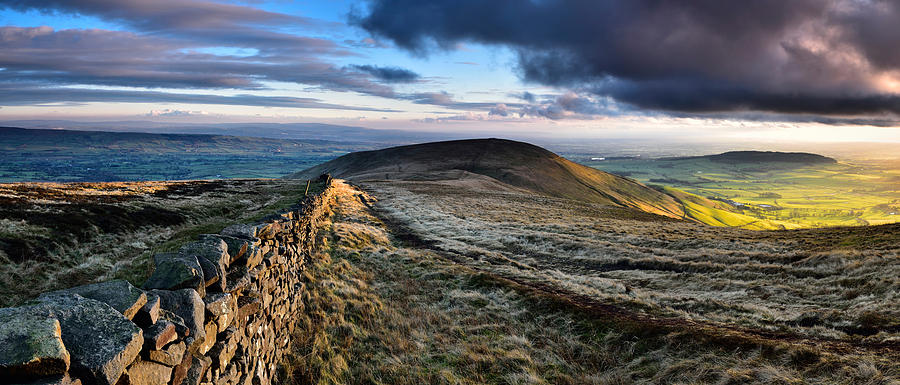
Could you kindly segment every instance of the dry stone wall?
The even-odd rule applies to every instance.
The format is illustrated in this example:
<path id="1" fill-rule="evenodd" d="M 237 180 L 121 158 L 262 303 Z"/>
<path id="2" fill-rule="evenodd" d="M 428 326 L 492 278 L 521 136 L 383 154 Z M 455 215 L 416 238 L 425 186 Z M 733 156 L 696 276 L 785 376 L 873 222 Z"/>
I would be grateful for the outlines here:
<path id="1" fill-rule="evenodd" d="M 219 234 L 201 235 L 198 240 L 183 246 L 178 252 L 154 255 L 154 272 L 141 289 L 121 280 L 93 284 L 44 294 L 25 306 L 0 309 L 0 383 L 45 384 L 161 384 L 184 385 L 209 384 L 271 384 L 283 354 L 290 349 L 290 335 L 296 325 L 294 314 L 303 311 L 301 274 L 315 247 L 317 222 L 330 212 L 333 201 L 331 179 L 323 176 L 326 187 L 323 193 L 307 198 L 296 207 L 258 223 L 229 226 Z"/>

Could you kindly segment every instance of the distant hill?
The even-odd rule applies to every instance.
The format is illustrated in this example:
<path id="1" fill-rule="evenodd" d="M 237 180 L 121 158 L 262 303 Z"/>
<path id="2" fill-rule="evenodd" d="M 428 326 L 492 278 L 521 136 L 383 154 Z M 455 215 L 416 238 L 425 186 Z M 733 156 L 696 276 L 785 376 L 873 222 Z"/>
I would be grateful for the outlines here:
<path id="1" fill-rule="evenodd" d="M 345 141 L 390 144 L 396 145 L 428 141 L 445 140 L 458 138 L 447 134 L 430 133 L 383 129 L 373 129 L 361 127 L 316 123 L 192 123 L 137 121 L 84 122 L 60 120 L 19 120 L 0 122 L 0 125 L 37 129 L 118 132 L 168 134 L 211 135 L 254 137 L 291 140 L 297 139 L 306 141 L 310 140 Z"/>
<path id="2" fill-rule="evenodd" d="M 774 162 L 793 163 L 816 164 L 822 164 L 837 163 L 835 159 L 817 154 L 800 152 L 755 151 L 732 151 L 719 154 L 700 157 L 701 158 L 706 158 L 712 161 L 727 163 L 753 163 Z"/>
<path id="3" fill-rule="evenodd" d="M 428 143 L 352 153 L 289 176 L 289 178 L 310 178 L 326 173 L 341 178 L 358 181 L 367 180 L 387 180 L 462 179 L 474 176 L 485 176 L 514 187 L 525 189 L 551 196 L 632 208 L 660 215 L 676 218 L 685 217 L 682 205 L 671 196 L 635 181 L 574 163 L 540 147 L 521 142 L 498 139 L 477 139 Z"/>

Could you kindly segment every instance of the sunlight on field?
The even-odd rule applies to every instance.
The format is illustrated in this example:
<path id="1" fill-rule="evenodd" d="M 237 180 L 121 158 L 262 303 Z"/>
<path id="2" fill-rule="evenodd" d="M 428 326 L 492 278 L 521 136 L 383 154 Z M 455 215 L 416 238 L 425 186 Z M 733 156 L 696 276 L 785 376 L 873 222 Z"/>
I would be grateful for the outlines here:
<path id="1" fill-rule="evenodd" d="M 614 160 L 586 162 L 589 166 L 605 171 L 627 176 L 647 184 L 677 188 L 696 195 L 729 203 L 731 211 L 758 219 L 791 224 L 801 227 L 816 227 L 850 225 L 873 225 L 900 222 L 900 164 L 895 161 L 875 161 L 798 166 L 781 163 L 745 163 L 731 164 L 700 159 L 662 160 L 618 159 Z"/>

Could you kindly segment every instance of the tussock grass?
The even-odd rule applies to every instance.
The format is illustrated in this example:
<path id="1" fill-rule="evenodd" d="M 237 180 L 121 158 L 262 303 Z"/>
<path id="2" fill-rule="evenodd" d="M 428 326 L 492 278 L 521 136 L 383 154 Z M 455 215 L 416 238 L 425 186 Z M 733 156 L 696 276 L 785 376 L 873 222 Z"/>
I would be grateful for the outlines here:
<path id="1" fill-rule="evenodd" d="M 297 203 L 304 196 L 306 181 L 265 180 L 224 180 L 218 181 L 84 183 L 30 183 L 0 184 L 0 212 L 4 217 L 0 222 L 0 306 L 14 306 L 43 292 L 116 278 L 125 279 L 139 287 L 152 272 L 152 254 L 174 250 L 204 233 L 217 233 L 230 224 L 251 222 Z M 313 185 L 309 193 L 317 193 L 323 186 Z"/>
<path id="2" fill-rule="evenodd" d="M 300 384 L 606 384 L 669 383 L 752 384 L 849 383 L 892 384 L 898 379 L 898 366 L 889 360 L 857 355 L 837 356 L 786 343 L 756 344 L 727 343 L 727 338 L 698 338 L 698 333 L 648 330 L 596 314 L 583 312 L 551 297 L 530 295 L 483 268 L 491 264 L 465 263 L 464 258 L 426 248 L 429 243 L 398 236 L 400 229 L 388 228 L 367 206 L 384 207 L 393 202 L 378 201 L 345 185 L 338 187 L 338 204 L 333 219 L 323 230 L 327 246 L 306 271 L 305 311 L 298 315 L 303 322 L 294 339 L 294 353 L 284 364 L 283 382 Z M 624 285 L 612 279 L 606 279 L 607 291 L 628 295 Z M 457 228 L 460 237 L 471 236 L 463 225 Z M 471 218 L 473 209 L 456 213 Z M 431 204 L 447 204 L 442 200 L 432 200 Z"/>
<path id="3" fill-rule="evenodd" d="M 878 343 L 900 339 L 900 249 L 896 242 L 864 244 L 851 248 L 823 239 L 845 239 L 841 234 L 858 230 L 843 229 L 761 232 L 712 227 L 683 222 L 634 220 L 604 213 L 605 207 L 558 199 L 483 191 L 477 192 L 424 182 L 395 183 L 370 183 L 365 186 L 380 197 L 378 208 L 441 250 L 456 255 L 459 262 L 494 274 L 543 284 L 657 316 L 672 317 L 725 324 L 773 332 L 786 332 L 812 338 L 827 338 Z M 897 227 L 886 227 L 871 238 L 897 239 Z M 882 314 L 877 327 L 866 327 L 868 314 Z"/>

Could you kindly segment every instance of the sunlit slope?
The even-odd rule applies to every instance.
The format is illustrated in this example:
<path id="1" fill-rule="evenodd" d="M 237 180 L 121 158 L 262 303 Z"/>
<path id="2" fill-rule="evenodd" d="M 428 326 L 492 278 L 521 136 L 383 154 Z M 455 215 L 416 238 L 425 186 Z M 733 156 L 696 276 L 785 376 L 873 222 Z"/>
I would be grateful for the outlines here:
<path id="1" fill-rule="evenodd" d="M 671 196 L 635 181 L 574 163 L 547 150 L 527 143 L 497 139 L 479 139 L 428 143 L 390 148 L 381 150 L 352 153 L 289 176 L 289 178 L 311 178 L 326 172 L 336 177 L 357 181 L 368 180 L 427 180 L 463 178 L 472 174 L 486 176 L 512 186 L 555 197 L 626 207 L 674 218 L 685 218 L 683 206 Z"/>
<path id="2" fill-rule="evenodd" d="M 675 198 L 684 205 L 684 211 L 688 217 L 700 222 L 714 226 L 736 227 L 753 230 L 772 230 L 801 228 L 802 226 L 797 224 L 781 221 L 760 219 L 736 212 L 730 205 L 698 196 L 672 187 L 663 187 L 664 191 Z"/>
<path id="3" fill-rule="evenodd" d="M 584 164 L 615 174 L 625 175 L 644 183 L 675 188 L 703 197 L 711 197 L 736 203 L 727 210 L 759 219 L 797 224 L 802 227 L 814 227 L 887 224 L 900 221 L 900 163 L 889 160 L 804 163 L 778 162 L 719 162 L 707 157 L 672 159 L 618 159 L 603 161 L 589 161 Z"/>

